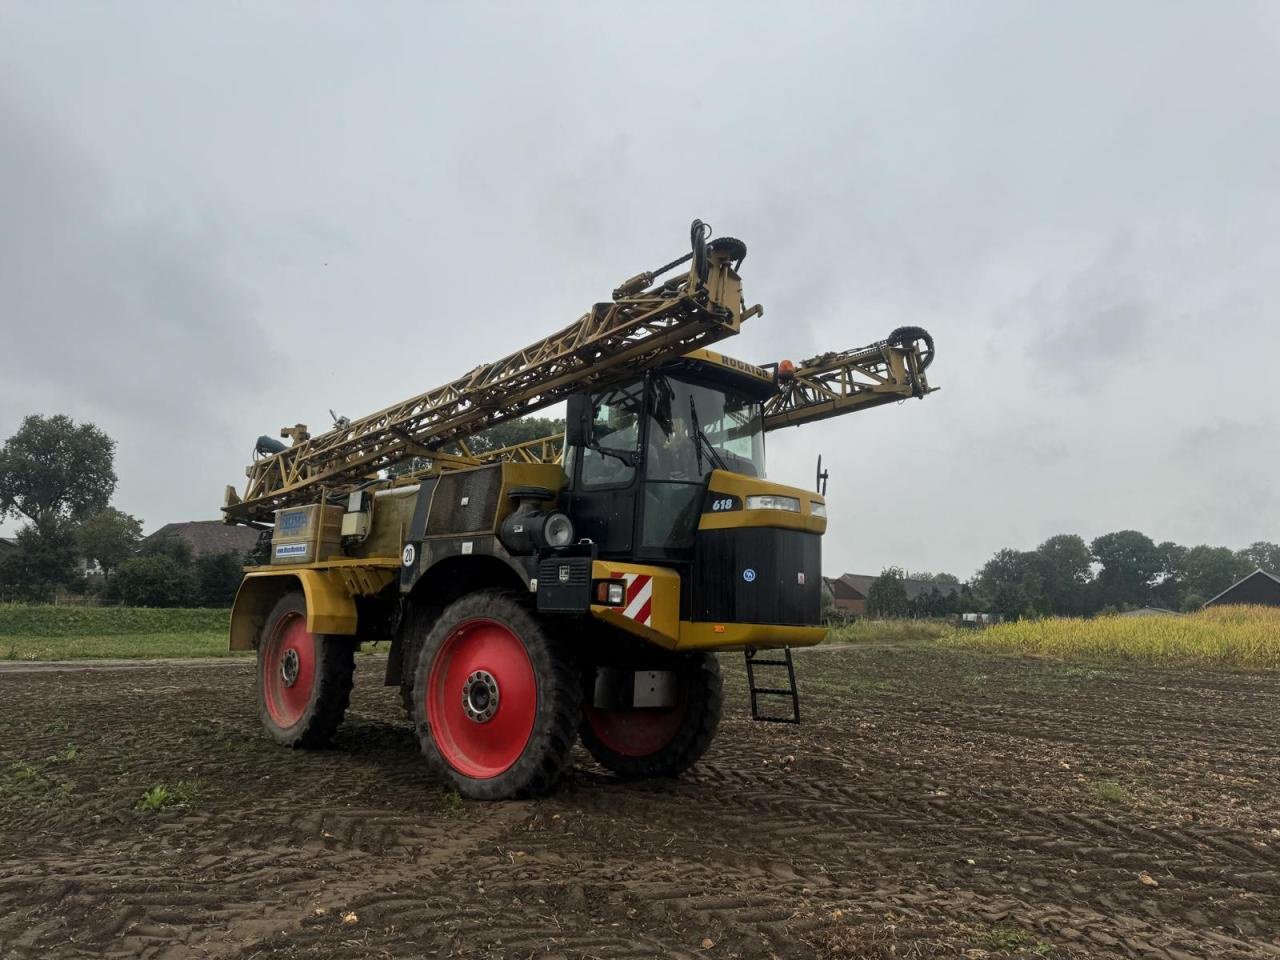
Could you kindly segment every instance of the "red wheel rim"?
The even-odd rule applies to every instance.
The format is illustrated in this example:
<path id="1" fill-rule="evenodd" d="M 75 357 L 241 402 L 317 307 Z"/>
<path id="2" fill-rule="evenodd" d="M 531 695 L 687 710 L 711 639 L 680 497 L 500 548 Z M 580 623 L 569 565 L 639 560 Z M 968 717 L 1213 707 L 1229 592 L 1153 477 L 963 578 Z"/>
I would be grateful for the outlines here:
<path id="1" fill-rule="evenodd" d="M 311 698 L 316 672 L 316 655 L 315 638 L 306 628 L 305 618 L 301 613 L 291 612 L 278 621 L 267 642 L 260 659 L 260 668 L 263 672 L 262 683 L 266 708 L 273 722 L 283 729 L 294 726 L 305 713 Z"/>
<path id="2" fill-rule="evenodd" d="M 593 733 L 602 744 L 617 754 L 629 757 L 645 757 L 653 755 L 673 741 L 684 723 L 686 706 L 682 703 L 670 708 L 638 708 L 610 710 L 588 706 L 585 710 L 586 719 Z"/>
<path id="3" fill-rule="evenodd" d="M 425 691 L 426 715 L 436 747 L 445 761 L 457 772 L 475 779 L 491 779 L 509 769 L 521 756 L 530 739 L 536 718 L 538 700 L 537 683 L 532 663 L 521 639 L 505 624 L 486 618 L 478 618 L 461 622 L 445 640 L 432 663 Z"/>

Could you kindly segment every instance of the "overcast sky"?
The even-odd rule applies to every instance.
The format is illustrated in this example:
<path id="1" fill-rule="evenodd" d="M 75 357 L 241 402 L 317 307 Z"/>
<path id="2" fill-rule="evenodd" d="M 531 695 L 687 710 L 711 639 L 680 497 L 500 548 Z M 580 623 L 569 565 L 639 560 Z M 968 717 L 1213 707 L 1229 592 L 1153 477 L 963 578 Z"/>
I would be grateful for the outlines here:
<path id="1" fill-rule="evenodd" d="M 937 338 L 936 395 L 769 436 L 770 478 L 809 487 L 819 451 L 831 469 L 826 572 L 876 572 L 889 563 L 968 576 L 998 547 L 1031 548 L 1051 534 L 1137 528 L 1159 540 L 1239 546 L 1280 536 L 1280 414 L 1273 387 L 1280 373 L 1280 6 L 1265 3 L 939 4 L 448 4 L 48 4 L 0 3 L 0 438 L 31 412 L 94 421 L 118 441 L 116 504 L 154 529 L 167 521 L 217 517 L 225 483 L 239 484 L 255 437 L 299 420 L 322 429 L 330 408 L 354 417 L 449 380 L 567 324 L 626 277 L 683 253 L 693 216 L 746 241 L 745 294 L 767 310 L 724 350 L 759 363 L 873 342 L 901 324 L 925 325 Z"/>

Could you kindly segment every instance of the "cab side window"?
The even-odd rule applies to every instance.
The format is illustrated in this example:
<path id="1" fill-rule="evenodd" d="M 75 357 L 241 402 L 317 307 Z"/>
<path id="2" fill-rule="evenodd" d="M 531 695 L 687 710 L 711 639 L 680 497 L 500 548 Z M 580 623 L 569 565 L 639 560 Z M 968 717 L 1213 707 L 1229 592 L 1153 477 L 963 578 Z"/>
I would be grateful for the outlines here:
<path id="1" fill-rule="evenodd" d="M 592 439 L 598 449 L 585 448 L 581 451 L 582 461 L 582 488 L 593 488 L 629 485 L 635 476 L 636 468 L 626 461 L 638 448 L 641 412 L 643 408 L 644 386 L 641 382 L 605 392 L 593 399 Z"/>

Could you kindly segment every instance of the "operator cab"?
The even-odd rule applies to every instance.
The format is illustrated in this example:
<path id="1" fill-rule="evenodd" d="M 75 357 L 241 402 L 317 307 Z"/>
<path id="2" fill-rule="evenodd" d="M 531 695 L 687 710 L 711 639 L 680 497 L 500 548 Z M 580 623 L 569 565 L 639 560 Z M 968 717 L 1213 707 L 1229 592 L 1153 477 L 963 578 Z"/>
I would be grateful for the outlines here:
<path id="1" fill-rule="evenodd" d="M 599 556 L 678 564 L 691 561 L 700 518 L 707 506 L 708 478 L 714 469 L 763 480 L 766 472 L 762 404 L 778 390 L 770 372 L 702 349 L 634 380 L 570 399 L 564 467 L 568 480 L 568 507 L 580 536 L 594 540 Z"/>

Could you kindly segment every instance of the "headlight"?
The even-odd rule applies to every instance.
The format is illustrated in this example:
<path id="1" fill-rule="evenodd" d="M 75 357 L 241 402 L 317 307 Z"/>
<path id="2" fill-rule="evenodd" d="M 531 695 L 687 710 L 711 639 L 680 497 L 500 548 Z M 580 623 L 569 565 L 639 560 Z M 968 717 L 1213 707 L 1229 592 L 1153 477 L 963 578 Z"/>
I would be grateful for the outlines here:
<path id="1" fill-rule="evenodd" d="M 811 516 L 825 519 L 827 515 L 825 504 L 814 501 L 810 501 L 810 512 Z"/>
<path id="2" fill-rule="evenodd" d="M 543 529 L 543 538 L 548 546 L 557 548 L 568 546 L 573 542 L 574 532 L 571 520 L 564 513 L 552 513 L 546 520 Z"/>
<path id="3" fill-rule="evenodd" d="M 779 510 L 800 513 L 800 502 L 798 498 L 778 495 L 751 495 L 746 498 L 746 510 Z"/>

